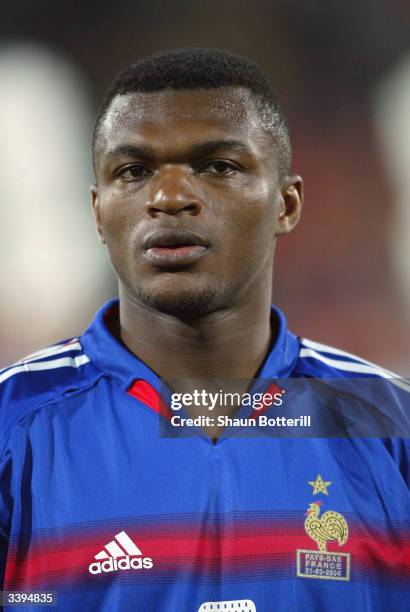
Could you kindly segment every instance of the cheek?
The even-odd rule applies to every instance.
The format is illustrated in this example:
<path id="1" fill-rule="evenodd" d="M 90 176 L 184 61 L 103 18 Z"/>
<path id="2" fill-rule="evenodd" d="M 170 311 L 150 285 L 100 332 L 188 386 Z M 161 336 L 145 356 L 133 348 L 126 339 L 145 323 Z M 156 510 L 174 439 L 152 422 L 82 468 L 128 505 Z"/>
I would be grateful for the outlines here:
<path id="1" fill-rule="evenodd" d="M 100 213 L 101 223 L 108 252 L 111 262 L 117 274 L 121 276 L 128 267 L 128 260 L 130 255 L 133 251 L 132 245 L 133 235 L 135 225 L 132 221 L 133 215 L 131 210 L 124 198 L 118 199 L 105 197 L 100 206 Z"/>
<path id="2" fill-rule="evenodd" d="M 102 225 L 106 239 L 111 242 L 126 240 L 132 228 L 131 220 L 133 216 L 130 204 L 125 197 L 118 197 L 114 194 L 108 194 L 101 200 L 100 207 L 100 216 Z"/>
<path id="3" fill-rule="evenodd" d="M 275 195 L 264 183 L 259 183 L 258 185 L 243 189 L 238 200 L 238 204 L 227 221 L 231 228 L 230 232 L 234 240 L 241 243 L 242 248 L 247 251 L 251 249 L 260 252 L 264 250 L 269 249 L 273 242 L 276 209 L 275 202 Z"/>

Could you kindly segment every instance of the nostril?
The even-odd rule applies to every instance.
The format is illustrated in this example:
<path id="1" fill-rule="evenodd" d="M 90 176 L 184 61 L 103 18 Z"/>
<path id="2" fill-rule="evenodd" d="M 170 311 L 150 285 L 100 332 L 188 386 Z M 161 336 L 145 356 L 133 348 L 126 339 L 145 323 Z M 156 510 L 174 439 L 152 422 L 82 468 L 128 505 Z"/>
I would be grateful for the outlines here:
<path id="1" fill-rule="evenodd" d="M 181 204 L 176 206 L 172 205 L 152 206 L 151 204 L 148 208 L 148 212 L 152 217 L 156 217 L 160 213 L 164 213 L 168 215 L 175 216 L 181 213 L 187 213 L 191 215 L 197 215 L 200 211 L 202 207 L 198 204 L 194 202 L 188 204 L 182 205 Z"/>
<path id="2" fill-rule="evenodd" d="M 188 205 L 186 205 L 183 209 L 184 211 L 193 214 L 198 214 L 200 207 L 196 204 L 192 203 Z"/>
<path id="3" fill-rule="evenodd" d="M 149 210 L 150 215 L 154 216 L 154 217 L 159 213 L 165 212 L 164 211 L 164 210 L 160 208 L 152 206 L 151 207 L 150 205 Z M 176 214 L 174 213 L 169 213 L 169 211 L 165 211 L 169 214 Z"/>

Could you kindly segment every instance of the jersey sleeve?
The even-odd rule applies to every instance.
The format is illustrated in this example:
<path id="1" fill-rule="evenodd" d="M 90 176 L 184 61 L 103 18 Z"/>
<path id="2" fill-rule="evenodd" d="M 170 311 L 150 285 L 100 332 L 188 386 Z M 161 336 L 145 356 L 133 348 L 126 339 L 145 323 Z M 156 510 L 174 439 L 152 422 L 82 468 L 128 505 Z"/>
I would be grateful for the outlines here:
<path id="1" fill-rule="evenodd" d="M 10 451 L 6 450 L 3 454 L 0 460 L 0 591 L 3 587 L 5 570 L 9 541 L 10 529 L 13 504 L 11 488 L 12 466 L 12 460 Z"/>

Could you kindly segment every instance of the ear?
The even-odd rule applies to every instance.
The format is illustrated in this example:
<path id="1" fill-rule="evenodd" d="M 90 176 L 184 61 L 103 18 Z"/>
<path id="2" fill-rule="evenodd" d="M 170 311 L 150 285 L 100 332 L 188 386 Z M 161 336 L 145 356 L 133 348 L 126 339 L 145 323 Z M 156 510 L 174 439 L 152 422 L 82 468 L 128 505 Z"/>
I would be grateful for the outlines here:
<path id="1" fill-rule="evenodd" d="M 281 196 L 279 210 L 279 214 L 277 222 L 277 230 L 276 235 L 281 235 L 286 234 L 292 231 L 299 221 L 301 214 L 303 199 L 303 182 L 301 177 L 297 175 L 287 176 L 283 181 L 281 188 Z"/>
<path id="2" fill-rule="evenodd" d="M 102 228 L 100 209 L 100 205 L 98 188 L 95 184 L 90 187 L 91 198 L 96 230 L 101 243 L 105 244 L 105 240 Z"/>

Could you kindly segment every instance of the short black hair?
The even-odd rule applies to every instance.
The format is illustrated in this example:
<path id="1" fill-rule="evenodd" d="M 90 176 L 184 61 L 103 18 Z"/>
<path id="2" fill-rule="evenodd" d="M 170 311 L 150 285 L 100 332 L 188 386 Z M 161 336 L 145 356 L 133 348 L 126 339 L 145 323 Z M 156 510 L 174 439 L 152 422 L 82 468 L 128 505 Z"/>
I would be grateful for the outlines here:
<path id="1" fill-rule="evenodd" d="M 93 134 L 93 158 L 102 123 L 112 101 L 116 96 L 139 92 L 143 93 L 163 91 L 168 89 L 177 90 L 212 89 L 224 87 L 242 87 L 248 89 L 253 95 L 258 111 L 261 116 L 263 127 L 272 133 L 278 150 L 281 176 L 290 172 L 292 153 L 287 123 L 279 104 L 277 95 L 271 82 L 268 78 L 254 62 L 220 49 L 196 48 L 181 48 L 158 53 L 141 59 L 125 68 L 114 80 L 106 92 L 97 116 Z"/>

